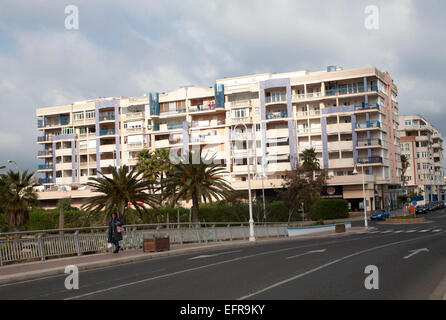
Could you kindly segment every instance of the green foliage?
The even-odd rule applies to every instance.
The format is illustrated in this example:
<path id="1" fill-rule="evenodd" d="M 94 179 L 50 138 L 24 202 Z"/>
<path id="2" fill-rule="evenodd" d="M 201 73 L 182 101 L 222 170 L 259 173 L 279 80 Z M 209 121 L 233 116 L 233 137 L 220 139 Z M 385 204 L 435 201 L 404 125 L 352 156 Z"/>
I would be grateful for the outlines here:
<path id="1" fill-rule="evenodd" d="M 65 198 L 58 200 L 57 204 L 57 208 L 60 209 L 62 208 L 65 211 L 67 211 L 73 208 L 71 206 L 72 200 L 70 196 L 69 198 Z"/>
<path id="2" fill-rule="evenodd" d="M 348 201 L 343 199 L 319 199 L 314 202 L 312 206 L 310 211 L 309 216 L 312 220 L 317 221 L 323 219 L 323 220 L 348 218 L 349 214 Z"/>

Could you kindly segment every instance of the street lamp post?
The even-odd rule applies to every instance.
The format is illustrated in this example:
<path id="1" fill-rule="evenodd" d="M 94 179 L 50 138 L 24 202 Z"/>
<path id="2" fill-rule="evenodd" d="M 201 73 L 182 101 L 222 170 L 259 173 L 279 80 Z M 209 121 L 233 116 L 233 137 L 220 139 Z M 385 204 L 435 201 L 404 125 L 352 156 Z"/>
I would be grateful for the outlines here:
<path id="1" fill-rule="evenodd" d="M 365 188 L 365 181 L 364 170 L 364 166 L 362 166 L 362 178 L 363 196 L 364 215 L 364 225 L 366 230 L 368 227 L 367 210 L 367 206 Z M 358 174 L 358 172 L 355 165 L 355 167 L 353 173 L 354 174 Z"/>
<path id="2" fill-rule="evenodd" d="M 256 241 L 255 235 L 254 232 L 254 223 L 252 209 L 251 185 L 250 172 L 250 156 L 249 149 L 250 151 L 249 144 L 248 135 L 246 135 L 247 158 L 248 176 L 248 185 L 249 205 L 249 227 L 250 231 L 249 236 L 249 241 L 254 242 L 252 241 Z M 234 131 L 236 130 L 239 125 L 243 125 L 246 133 L 248 132 L 248 128 L 247 128 L 246 124 L 240 123 L 242 124 L 238 124 L 234 127 Z"/>
<path id="3" fill-rule="evenodd" d="M 7 159 L 8 163 L 14 164 L 17 170 L 18 172 L 19 170 L 17 163 L 13 160 L 8 160 Z"/>

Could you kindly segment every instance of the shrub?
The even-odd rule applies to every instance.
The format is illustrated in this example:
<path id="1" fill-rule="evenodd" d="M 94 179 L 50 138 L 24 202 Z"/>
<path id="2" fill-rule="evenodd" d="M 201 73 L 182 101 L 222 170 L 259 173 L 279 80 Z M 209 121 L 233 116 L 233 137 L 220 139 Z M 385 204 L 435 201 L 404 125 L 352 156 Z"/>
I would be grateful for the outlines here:
<path id="1" fill-rule="evenodd" d="M 343 199 L 318 199 L 312 206 L 309 215 L 310 219 L 315 221 L 323 219 L 323 220 L 334 219 L 348 218 L 349 214 L 348 201 Z"/>

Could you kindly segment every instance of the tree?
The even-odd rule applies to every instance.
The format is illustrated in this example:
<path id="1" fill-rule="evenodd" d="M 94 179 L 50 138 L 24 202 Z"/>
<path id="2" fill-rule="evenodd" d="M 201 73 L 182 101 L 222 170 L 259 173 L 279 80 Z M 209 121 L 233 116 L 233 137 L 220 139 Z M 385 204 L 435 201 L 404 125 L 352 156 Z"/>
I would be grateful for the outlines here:
<path id="1" fill-rule="evenodd" d="M 171 173 L 166 182 L 165 197 L 169 195 L 172 196 L 170 201 L 176 203 L 179 199 L 188 200 L 192 200 L 193 222 L 199 222 L 199 205 L 200 201 L 207 202 L 213 202 L 213 200 L 222 200 L 227 198 L 234 191 L 227 181 L 222 178 L 226 171 L 212 162 L 212 160 L 204 162 L 202 157 L 201 150 L 197 156 L 194 152 L 189 152 L 188 157 L 188 161 L 183 161 L 178 164 L 173 165 Z M 194 160 L 199 163 L 194 163 Z"/>
<path id="2" fill-rule="evenodd" d="M 400 157 L 401 161 L 402 168 L 401 169 L 401 173 L 402 185 L 403 189 L 404 189 L 406 182 L 406 175 L 407 169 L 408 169 L 410 165 L 407 156 L 402 154 Z"/>
<path id="3" fill-rule="evenodd" d="M 159 204 L 159 197 L 150 191 L 154 184 L 151 180 L 142 179 L 142 173 L 135 168 L 130 171 L 128 165 L 118 169 L 110 166 L 113 178 L 109 178 L 100 172 L 101 177 L 89 178 L 87 185 L 91 187 L 91 191 L 101 193 L 100 195 L 87 198 L 81 208 L 89 211 L 97 212 L 104 210 L 107 216 L 114 212 L 117 213 L 118 217 L 124 222 L 129 204 L 133 206 L 141 216 L 145 210 L 145 206 L 157 207 Z"/>
<path id="4" fill-rule="evenodd" d="M 34 183 L 32 179 L 34 173 L 29 173 L 27 169 L 21 173 L 10 170 L 5 174 L 0 175 L 0 205 L 5 214 L 6 221 L 16 232 L 20 231 L 20 227 L 26 224 L 29 218 L 29 213 L 30 209 L 39 205 L 37 193 L 34 188 L 38 186 L 38 184 Z"/>
<path id="5" fill-rule="evenodd" d="M 304 170 L 309 171 L 315 171 L 320 169 L 320 166 L 319 161 L 317 158 L 317 154 L 315 149 L 313 148 L 303 150 L 301 160 L 302 158 L 302 166 Z"/>
<path id="6" fill-rule="evenodd" d="M 297 165 L 294 170 L 287 172 L 284 180 L 283 189 L 279 191 L 281 197 L 284 204 L 288 209 L 288 222 L 290 222 L 292 214 L 304 203 L 304 208 L 305 212 L 308 212 L 310 207 L 316 200 L 320 198 L 322 192 L 326 185 L 326 176 L 324 171 L 319 171 L 314 180 L 313 177 L 313 172 L 308 169 L 312 167 L 305 167 L 302 165 Z"/>

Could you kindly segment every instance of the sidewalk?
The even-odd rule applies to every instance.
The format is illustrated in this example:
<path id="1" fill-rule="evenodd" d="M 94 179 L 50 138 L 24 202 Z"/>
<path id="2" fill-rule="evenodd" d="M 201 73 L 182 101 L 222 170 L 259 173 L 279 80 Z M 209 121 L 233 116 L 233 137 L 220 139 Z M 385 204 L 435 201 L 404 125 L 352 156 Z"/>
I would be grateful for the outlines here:
<path id="1" fill-rule="evenodd" d="M 162 252 L 144 253 L 141 249 L 124 251 L 117 254 L 105 253 L 91 254 L 87 255 L 53 259 L 42 261 L 24 263 L 8 265 L 0 267 L 0 285 L 2 285 L 52 276 L 63 274 L 66 266 L 71 265 L 76 265 L 80 271 L 103 267 L 114 266 L 121 264 L 146 260 L 170 256 L 174 256 L 227 248 L 253 246 L 280 241 L 287 241 L 313 239 L 329 237 L 336 237 L 359 233 L 365 230 L 361 227 L 353 227 L 345 233 L 337 234 L 331 231 L 322 232 L 317 234 L 294 237 L 280 238 L 261 238 L 254 242 L 250 242 L 246 240 L 227 241 L 223 242 L 199 243 L 176 245 L 171 245 L 171 250 Z"/>

